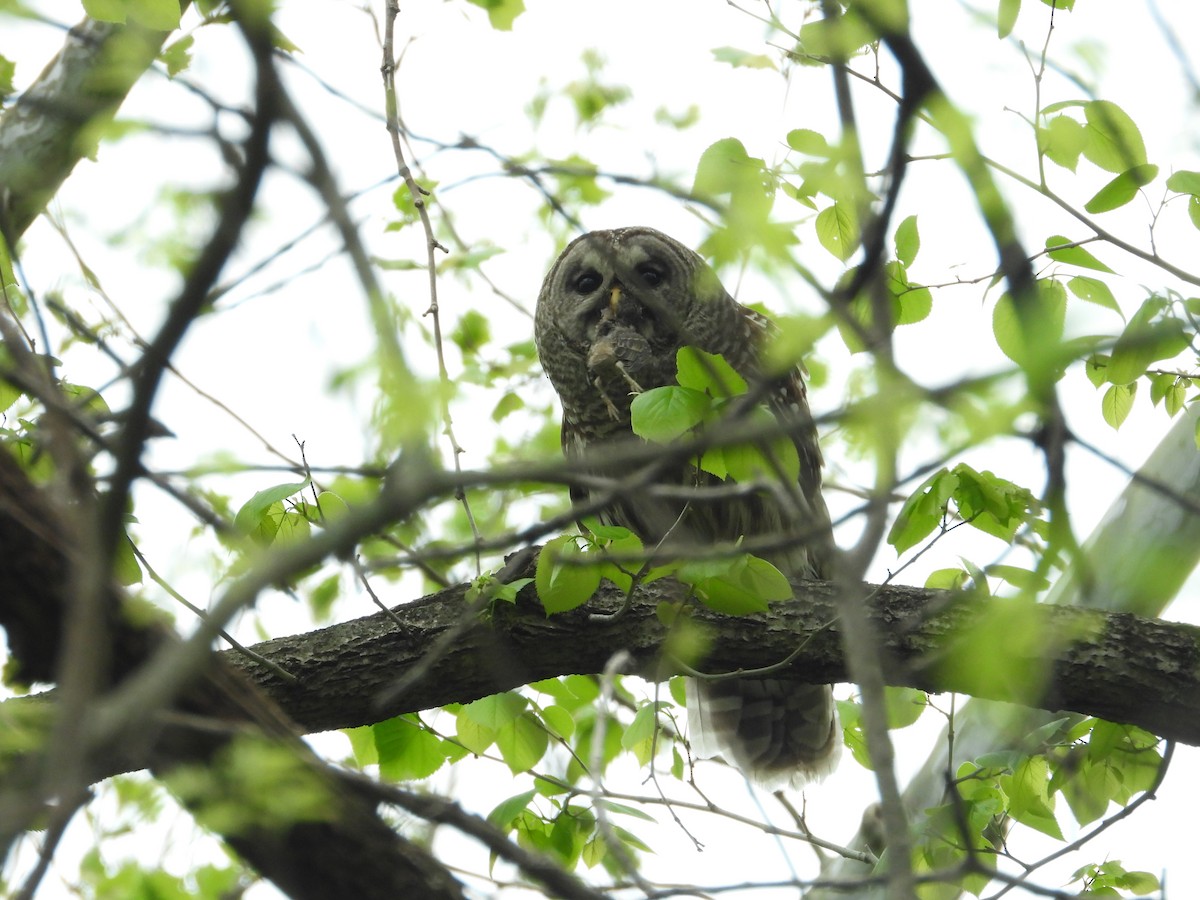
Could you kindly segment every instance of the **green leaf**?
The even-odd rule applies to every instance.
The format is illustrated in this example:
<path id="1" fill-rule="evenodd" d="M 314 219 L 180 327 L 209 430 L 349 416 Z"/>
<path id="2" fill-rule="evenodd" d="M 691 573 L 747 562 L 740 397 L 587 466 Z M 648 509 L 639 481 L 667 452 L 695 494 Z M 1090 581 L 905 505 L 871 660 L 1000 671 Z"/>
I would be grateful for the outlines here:
<path id="1" fill-rule="evenodd" d="M 503 249 L 489 244 L 477 245 L 467 252 L 455 253 L 443 259 L 437 266 L 437 272 L 461 272 L 471 270 L 478 270 L 481 264 L 494 257 L 503 253 Z"/>
<path id="2" fill-rule="evenodd" d="M 491 341 L 490 327 L 487 317 L 475 310 L 468 310 L 460 317 L 456 326 L 451 334 L 452 341 L 457 345 L 464 356 L 476 354 Z"/>
<path id="3" fill-rule="evenodd" d="M 440 739 L 417 725 L 410 716 L 406 715 L 379 722 L 372 727 L 381 775 L 389 780 L 400 781 L 426 778 L 438 770 L 447 758 Z"/>
<path id="4" fill-rule="evenodd" d="M 1191 380 L 1180 378 L 1172 384 L 1165 397 L 1165 409 L 1170 417 L 1176 416 L 1183 408 L 1186 403 L 1186 392 Z"/>
<path id="5" fill-rule="evenodd" d="M 1168 373 L 1160 373 L 1150 377 L 1150 399 L 1153 406 L 1157 407 L 1167 394 L 1175 382 L 1178 376 Z"/>
<path id="6" fill-rule="evenodd" d="M 1049 768 L 1047 760 L 1041 756 L 1033 756 L 1024 760 L 1010 776 L 1001 776 L 1000 782 L 1009 799 L 1009 812 L 1016 820 L 1062 842 L 1063 836 L 1055 817 L 1053 797 L 1049 793 Z"/>
<path id="7" fill-rule="evenodd" d="M 1047 238 L 1045 244 L 1048 256 L 1053 260 L 1108 273 L 1115 274 L 1112 269 L 1100 261 L 1088 251 L 1081 246 L 1063 246 L 1073 244 L 1069 239 L 1060 235 L 1055 235 Z"/>
<path id="8" fill-rule="evenodd" d="M 1102 415 L 1105 421 L 1114 429 L 1118 429 L 1125 420 L 1132 408 L 1134 397 L 1136 393 L 1137 382 L 1129 384 L 1114 384 L 1110 386 L 1102 399 Z"/>
<path id="9" fill-rule="evenodd" d="M 846 13 L 835 18 L 822 18 L 811 21 L 801 26 L 798 34 L 800 47 L 804 53 L 819 57 L 850 58 L 878 38 L 876 32 L 861 16 L 853 14 L 852 6 Z M 883 18 L 887 17 L 888 5 L 881 3 L 873 6 L 874 14 Z"/>
<path id="10" fill-rule="evenodd" d="M 1087 276 L 1076 276 L 1067 281 L 1067 287 L 1071 292 L 1081 299 L 1112 310 L 1123 316 L 1122 312 L 1110 288 L 1103 281 Z"/>
<path id="11" fill-rule="evenodd" d="M 712 408 L 712 399 L 704 393 L 694 389 L 670 385 L 646 391 L 636 396 L 631 403 L 631 423 L 634 433 L 647 440 L 657 443 L 668 443 L 682 436 L 703 422 Z"/>
<path id="12" fill-rule="evenodd" d="M 818 213 L 815 223 L 818 240 L 825 249 L 842 262 L 847 261 L 859 247 L 860 237 L 856 217 L 848 204 L 836 202 Z"/>
<path id="13" fill-rule="evenodd" d="M 596 802 L 608 811 L 616 814 L 627 815 L 640 820 L 653 823 L 658 821 L 655 817 L 641 809 L 612 801 L 607 799 L 600 799 Z M 666 705 L 661 703 L 658 706 L 662 707 Z"/>
<path id="14" fill-rule="evenodd" d="M 1113 179 L 1092 197 L 1085 205 L 1085 210 L 1090 213 L 1106 212 L 1123 206 L 1136 197 L 1138 190 L 1153 181 L 1157 175 L 1158 166 L 1150 164 L 1144 164 L 1125 171 Z"/>
<path id="15" fill-rule="evenodd" d="M 721 477 L 728 477 L 739 483 L 746 483 L 756 480 L 793 483 L 800 477 L 800 465 L 799 454 L 794 442 L 788 438 L 771 439 L 765 446 L 749 444 L 730 445 L 719 449 L 721 466 L 725 476 L 720 475 L 704 464 L 710 457 L 710 451 L 706 451 L 700 460 L 701 468 Z M 755 428 L 775 423 L 769 412 L 760 409 L 754 410 L 749 419 Z"/>
<path id="16" fill-rule="evenodd" d="M 699 580 L 693 585 L 700 600 L 704 605 L 722 614 L 737 616 L 766 612 L 769 607 L 765 599 L 734 581 L 721 578 L 708 578 Z"/>
<path id="17" fill-rule="evenodd" d="M 871 770 L 870 758 L 867 749 L 861 718 L 861 704 L 848 700 L 840 700 L 836 703 L 838 710 L 838 715 L 843 727 L 843 736 L 845 745 L 850 751 L 855 761 L 865 768 Z"/>
<path id="18" fill-rule="evenodd" d="M 681 113 L 675 113 L 666 107 L 659 107 L 655 112 L 655 122 L 677 130 L 683 130 L 696 124 L 700 118 L 700 108 L 698 104 L 692 103 Z"/>
<path id="19" fill-rule="evenodd" d="M 306 478 L 303 482 L 281 484 L 264 489 L 258 492 L 240 508 L 235 517 L 234 524 L 242 532 L 249 535 L 259 532 L 264 520 L 272 506 L 304 490 L 310 482 Z M 274 529 L 270 534 L 273 538 Z"/>
<path id="20" fill-rule="evenodd" d="M 920 239 L 917 224 L 917 215 L 909 215 L 896 228 L 894 238 L 897 259 L 906 267 L 911 266 L 920 248 Z"/>
<path id="21" fill-rule="evenodd" d="M 959 512 L 974 527 L 1010 543 L 1018 528 L 1032 517 L 1038 508 L 1037 502 L 1030 491 L 989 471 L 977 471 L 965 463 L 960 463 L 952 469 L 957 481 L 953 496 Z"/>
<path id="22" fill-rule="evenodd" d="M 1046 589 L 1049 585 L 1048 579 L 1024 568 L 1000 564 L 991 564 L 985 570 L 987 575 L 998 578 L 1019 589 L 1027 591 L 1038 592 Z"/>
<path id="23" fill-rule="evenodd" d="M 928 697 L 925 692 L 912 688 L 903 688 L 888 686 L 885 690 L 885 696 L 888 724 L 889 729 L 900 729 L 915 723 L 924 711 L 928 704 Z"/>
<path id="24" fill-rule="evenodd" d="M 14 93 L 15 62 L 0 54 L 0 98 L 8 97 Z M 4 255 L 0 252 L 0 256 Z"/>
<path id="25" fill-rule="evenodd" d="M 635 753 L 640 763 L 644 765 L 649 761 L 651 748 L 654 742 L 657 728 L 657 713 L 661 704 L 648 703 L 640 707 L 622 737 L 621 742 L 622 747 Z"/>
<path id="26" fill-rule="evenodd" d="M 1059 356 L 1066 311 L 1066 293 L 1062 285 L 1052 279 L 1038 280 L 1036 294 L 1021 316 L 1010 294 L 1006 293 L 1001 296 L 993 312 L 993 330 L 998 346 L 1010 359 L 1025 368 L 1045 366 Z"/>
<path id="27" fill-rule="evenodd" d="M 497 30 L 507 31 L 512 30 L 514 20 L 526 10 L 523 0 L 467 0 L 473 4 L 486 10 L 492 27 Z"/>
<path id="28" fill-rule="evenodd" d="M 1153 362 L 1174 357 L 1188 348 L 1189 342 L 1187 331 L 1180 320 L 1169 314 L 1168 302 L 1156 295 L 1145 300 L 1131 319 L 1114 346 L 1106 375 L 1108 381 L 1115 385 L 1129 384 L 1139 378 Z"/>
<path id="29" fill-rule="evenodd" d="M 1085 373 L 1092 384 L 1097 388 L 1099 388 L 1108 382 L 1107 374 L 1110 357 L 1104 354 L 1094 354 L 1085 361 Z"/>
<path id="30" fill-rule="evenodd" d="M 676 381 L 680 387 L 702 392 L 714 398 L 728 398 L 746 393 L 748 389 L 746 381 L 736 372 L 722 356 L 705 352 L 690 346 L 684 346 L 678 351 L 676 357 L 677 374 Z"/>
<path id="31" fill-rule="evenodd" d="M 747 51 L 727 46 L 712 49 L 712 53 L 716 61 L 726 63 L 736 68 L 773 69 L 777 68 L 774 60 L 763 54 L 753 54 Z"/>
<path id="32" fill-rule="evenodd" d="M 100 21 L 123 25 L 127 21 L 128 5 L 124 0 L 83 0 L 82 4 L 85 12 L 89 17 Z"/>
<path id="33" fill-rule="evenodd" d="M 192 58 L 191 50 L 194 44 L 194 35 L 188 35 L 173 42 L 160 53 L 160 58 L 167 67 L 168 76 L 173 78 L 190 66 Z"/>
<path id="34" fill-rule="evenodd" d="M 378 764 L 378 755 L 375 747 L 374 734 L 372 726 L 362 726 L 344 729 L 341 731 L 350 741 L 353 759 L 358 766 L 362 767 Z"/>
<path id="35" fill-rule="evenodd" d="M 556 736 L 563 739 L 569 739 L 575 732 L 575 720 L 569 711 L 562 706 L 552 705 L 544 708 L 540 711 L 541 718 L 546 727 Z"/>
<path id="36" fill-rule="evenodd" d="M 807 155 L 826 159 L 832 155 L 832 151 L 823 135 L 818 132 L 808 129 L 796 129 L 788 132 L 786 142 L 790 148 Z"/>
<path id="37" fill-rule="evenodd" d="M 180 26 L 180 6 L 177 0 L 126 0 L 130 16 L 134 21 L 150 29 L 160 31 L 172 31 Z"/>
<path id="38" fill-rule="evenodd" d="M 537 561 L 535 582 L 538 595 L 548 615 L 568 611 L 585 603 L 598 588 L 601 577 L 601 560 L 589 561 L 579 547 L 575 535 L 564 535 L 546 542 Z"/>
<path id="39" fill-rule="evenodd" d="M 330 490 L 320 492 L 317 496 L 317 502 L 320 514 L 320 523 L 327 527 L 343 520 L 350 514 L 350 508 L 344 499 L 339 495 Z"/>
<path id="40" fill-rule="evenodd" d="M 624 541 L 634 536 L 631 530 L 622 526 L 604 524 L 596 516 L 589 516 L 583 519 L 584 526 L 597 538 L 604 541 Z"/>
<path id="41" fill-rule="evenodd" d="M 492 420 L 498 423 L 502 421 L 509 415 L 525 407 L 525 400 L 515 391 L 509 391 L 503 395 L 494 408 L 491 415 Z"/>
<path id="42" fill-rule="evenodd" d="M 887 539 L 899 555 L 923 540 L 939 526 L 946 512 L 947 505 L 958 484 L 958 479 L 944 468 L 929 477 L 906 501 L 889 532 Z"/>
<path id="43" fill-rule="evenodd" d="M 968 574 L 960 568 L 943 568 L 933 572 L 927 577 L 924 587 L 929 589 L 952 590 L 961 589 L 969 579 Z"/>
<path id="44" fill-rule="evenodd" d="M 997 34 L 1000 39 L 1004 39 L 1010 35 L 1015 25 L 1020 8 L 1021 0 L 999 0 L 997 16 Z"/>
<path id="45" fill-rule="evenodd" d="M 654 853 L 653 848 L 640 839 L 635 835 L 622 827 L 613 825 L 612 830 L 627 848 L 631 848 L 644 853 Z"/>
<path id="46" fill-rule="evenodd" d="M 528 705 L 528 700 L 520 695 L 509 692 L 502 692 L 465 704 L 458 714 L 496 731 L 511 723 L 524 713 Z"/>
<path id="47" fill-rule="evenodd" d="M 927 318 L 932 310 L 932 294 L 928 288 L 907 283 L 907 276 L 903 269 L 902 263 L 895 261 L 885 264 L 885 272 L 888 277 L 888 286 L 898 307 L 893 316 L 896 326 L 914 324 Z"/>
<path id="48" fill-rule="evenodd" d="M 685 562 L 680 567 L 676 576 L 683 582 L 692 585 L 701 601 L 714 610 L 729 615 L 740 615 L 767 611 L 769 601 L 787 599 L 793 596 L 790 584 L 782 573 L 767 561 L 747 554 L 738 556 Z"/>
<path id="49" fill-rule="evenodd" d="M 1087 132 L 1083 125 L 1070 116 L 1060 115 L 1050 119 L 1045 127 L 1038 130 L 1039 146 L 1046 157 L 1056 164 L 1072 172 L 1076 171 L 1079 157 L 1088 139 Z"/>
<path id="50" fill-rule="evenodd" d="M 741 141 L 735 138 L 725 138 L 715 142 L 703 151 L 697 166 L 692 193 L 702 196 L 743 195 L 764 195 L 763 169 L 765 165 L 761 159 L 750 157 Z"/>
<path id="51" fill-rule="evenodd" d="M 536 791 L 530 790 L 510 797 L 498 804 L 487 816 L 487 821 L 503 831 L 508 831 L 518 816 L 527 809 L 530 803 L 536 795 Z"/>
<path id="52" fill-rule="evenodd" d="M 498 729 L 496 735 L 496 744 L 504 761 L 514 774 L 526 772 L 538 763 L 544 755 L 549 745 L 549 737 L 545 729 L 531 713 L 525 712 L 511 722 Z"/>
<path id="53" fill-rule="evenodd" d="M 320 581 L 309 593 L 307 599 L 314 618 L 319 622 L 327 621 L 334 603 L 341 594 L 341 580 L 340 575 L 335 573 Z"/>
<path id="54" fill-rule="evenodd" d="M 474 755 L 483 755 L 495 741 L 495 731 L 487 726 L 476 721 L 460 708 L 456 716 L 456 737 L 459 743 Z"/>
<path id="55" fill-rule="evenodd" d="M 1086 137 L 1082 151 L 1084 156 L 1101 168 L 1114 173 L 1123 173 L 1133 168 L 1143 166 L 1147 161 L 1145 146 L 1139 130 L 1134 122 L 1123 109 L 1111 101 L 1095 100 L 1084 103 L 1084 112 L 1087 123 L 1085 127 Z"/>
<path id="56" fill-rule="evenodd" d="M 793 590 L 786 576 L 777 568 L 767 560 L 751 555 L 746 555 L 746 573 L 744 577 L 744 582 L 769 601 L 777 601 L 791 599 L 793 595 Z"/>
<path id="57" fill-rule="evenodd" d="M 142 579 L 142 572 L 140 564 L 134 551 L 134 546 L 126 534 L 118 541 L 112 564 L 113 568 L 113 575 L 119 584 L 126 586 L 141 583 Z"/>
<path id="58" fill-rule="evenodd" d="M 1179 170 L 1171 174 L 1166 181 L 1167 190 L 1182 194 L 1200 195 L 1200 172 L 1184 170 Z"/>
<path id="59" fill-rule="evenodd" d="M 180 7 L 177 0 L 83 0 L 83 7 L 88 16 L 97 20 L 119 24 L 124 24 L 130 19 L 147 28 L 159 31 L 172 31 L 180 26 Z"/>

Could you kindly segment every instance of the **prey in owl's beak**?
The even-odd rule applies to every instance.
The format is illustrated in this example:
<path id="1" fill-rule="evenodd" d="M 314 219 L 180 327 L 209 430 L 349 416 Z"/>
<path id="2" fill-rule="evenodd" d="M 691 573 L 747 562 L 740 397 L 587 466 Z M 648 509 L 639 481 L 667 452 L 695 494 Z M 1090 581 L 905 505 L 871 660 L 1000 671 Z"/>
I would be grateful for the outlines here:
<path id="1" fill-rule="evenodd" d="M 595 341 L 587 358 L 587 367 L 595 376 L 593 383 L 602 397 L 609 412 L 613 419 L 620 420 L 622 416 L 605 389 L 605 381 L 610 383 L 615 372 L 629 389 L 629 397 L 645 391 L 628 372 L 622 359 L 622 349 L 628 352 L 633 348 L 626 346 L 628 338 L 623 342 L 618 331 L 614 330 Z M 613 284 L 608 304 L 601 314 L 601 322 L 617 322 L 623 288 L 618 284 Z"/>

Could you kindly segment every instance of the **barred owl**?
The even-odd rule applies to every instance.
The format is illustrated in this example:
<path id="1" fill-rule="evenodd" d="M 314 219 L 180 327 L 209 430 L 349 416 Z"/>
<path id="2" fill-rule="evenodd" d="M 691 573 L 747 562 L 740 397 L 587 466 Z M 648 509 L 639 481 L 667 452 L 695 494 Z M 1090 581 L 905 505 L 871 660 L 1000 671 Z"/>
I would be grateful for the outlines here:
<path id="1" fill-rule="evenodd" d="M 771 378 L 763 372 L 762 353 L 774 326 L 768 318 L 735 302 L 700 255 L 648 226 L 587 233 L 568 245 L 547 274 L 536 305 L 535 334 L 540 360 L 563 405 L 562 440 L 565 457 L 596 466 L 603 461 L 604 450 L 633 440 L 630 421 L 631 399 L 642 391 L 676 383 L 676 353 L 684 345 L 721 356 L 761 397 L 777 421 L 792 433 L 800 463 L 799 484 L 734 496 L 711 491 L 677 499 L 643 490 L 621 493 L 601 514 L 602 520 L 629 528 L 649 547 L 693 548 L 742 539 L 761 539 L 774 548 L 758 552 L 791 577 L 827 577 L 832 555 L 828 513 L 821 494 L 821 456 L 799 369 Z M 835 765 L 842 741 L 830 687 L 772 677 L 689 682 L 688 691 L 693 747 L 700 756 L 722 755 L 758 783 L 768 788 L 799 784 L 828 773 Z M 660 475 L 662 482 L 677 486 L 720 484 L 686 462 Z M 713 427 L 739 427 L 736 421 L 723 420 Z M 586 492 L 575 489 L 573 499 L 586 500 Z"/>

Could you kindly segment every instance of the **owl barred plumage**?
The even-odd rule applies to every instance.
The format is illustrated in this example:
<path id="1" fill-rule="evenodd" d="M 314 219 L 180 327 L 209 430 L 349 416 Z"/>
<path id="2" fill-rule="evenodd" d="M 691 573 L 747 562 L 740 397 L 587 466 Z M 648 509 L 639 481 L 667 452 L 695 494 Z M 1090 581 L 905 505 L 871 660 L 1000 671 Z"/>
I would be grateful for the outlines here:
<path id="1" fill-rule="evenodd" d="M 801 463 L 798 484 L 746 494 L 669 499 L 646 491 L 626 492 L 600 514 L 603 520 L 630 528 L 650 547 L 686 548 L 762 538 L 767 549 L 755 551 L 792 577 L 828 577 L 832 556 L 829 517 L 821 492 L 821 456 L 800 370 L 769 377 L 763 372 L 762 353 L 774 326 L 766 317 L 735 302 L 700 255 L 648 226 L 587 233 L 569 244 L 548 272 L 537 301 L 535 336 L 541 362 L 563 405 L 562 442 L 567 459 L 598 461 L 598 450 L 632 440 L 630 405 L 637 393 L 676 383 L 676 354 L 685 345 L 720 356 L 743 378 L 792 437 Z M 841 748 L 840 732 L 830 687 L 770 677 L 689 682 L 689 712 L 694 748 L 701 757 L 721 754 L 765 788 L 800 784 L 831 771 Z M 671 485 L 715 485 L 721 482 L 686 463 L 660 476 Z M 583 500 L 587 494 L 575 489 L 573 499 Z"/>

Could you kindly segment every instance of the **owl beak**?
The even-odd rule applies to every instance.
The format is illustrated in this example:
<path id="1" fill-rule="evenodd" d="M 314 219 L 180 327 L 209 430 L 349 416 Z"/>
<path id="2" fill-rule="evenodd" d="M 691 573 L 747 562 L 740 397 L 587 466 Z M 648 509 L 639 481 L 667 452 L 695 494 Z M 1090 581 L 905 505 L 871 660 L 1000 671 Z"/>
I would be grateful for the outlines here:
<path id="1" fill-rule="evenodd" d="M 615 284 L 611 289 L 609 304 L 609 310 L 614 317 L 617 315 L 621 297 L 622 289 L 619 284 Z"/>

